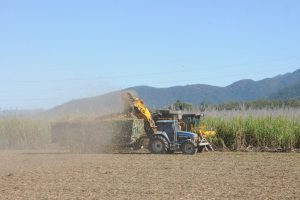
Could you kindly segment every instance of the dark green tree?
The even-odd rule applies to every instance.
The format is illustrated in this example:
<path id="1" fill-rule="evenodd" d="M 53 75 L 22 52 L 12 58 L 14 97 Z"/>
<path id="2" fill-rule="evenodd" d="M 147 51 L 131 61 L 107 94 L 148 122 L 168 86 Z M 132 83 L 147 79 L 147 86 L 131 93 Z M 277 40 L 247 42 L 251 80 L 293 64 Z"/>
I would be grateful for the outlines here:
<path id="1" fill-rule="evenodd" d="M 193 106 L 192 105 L 192 104 L 184 102 L 177 100 L 174 104 L 175 111 L 176 110 L 191 110 Z"/>

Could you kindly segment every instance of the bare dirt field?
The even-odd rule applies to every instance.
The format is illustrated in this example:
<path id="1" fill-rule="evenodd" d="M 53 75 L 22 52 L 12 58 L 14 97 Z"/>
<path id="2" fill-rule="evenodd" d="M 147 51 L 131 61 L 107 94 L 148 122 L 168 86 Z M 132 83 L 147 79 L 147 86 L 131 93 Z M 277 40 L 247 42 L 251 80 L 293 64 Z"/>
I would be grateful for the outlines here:
<path id="1" fill-rule="evenodd" d="M 60 152 L 26 151 L 0 151 L 0 199 L 300 199 L 300 153 L 224 153 L 220 152 L 212 153 L 203 153 L 192 156 L 188 156 L 180 154 L 170 155 L 130 154 L 71 154 Z"/>

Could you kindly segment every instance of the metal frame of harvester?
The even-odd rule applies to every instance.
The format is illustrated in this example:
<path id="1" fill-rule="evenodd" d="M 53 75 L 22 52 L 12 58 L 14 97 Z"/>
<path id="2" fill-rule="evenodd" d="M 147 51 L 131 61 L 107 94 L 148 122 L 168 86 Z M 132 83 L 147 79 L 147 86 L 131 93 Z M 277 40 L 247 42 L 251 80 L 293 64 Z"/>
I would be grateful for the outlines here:
<path id="1" fill-rule="evenodd" d="M 176 151 L 181 151 L 185 154 L 193 154 L 199 151 L 200 153 L 204 149 L 213 151 L 213 148 L 201 133 L 200 129 L 196 129 L 195 122 L 200 120 L 201 115 L 197 116 L 196 114 L 183 115 L 179 112 L 175 113 L 170 111 L 166 114 L 158 113 L 154 114 L 153 117 L 149 109 L 145 106 L 144 101 L 138 98 L 134 98 L 131 93 L 125 93 L 128 97 L 129 101 L 129 113 L 135 116 L 140 119 L 144 119 L 145 125 L 145 129 L 149 142 L 148 147 L 151 152 L 155 154 L 173 153 Z M 135 148 L 141 147 L 143 143 L 143 139 L 140 139 L 138 144 L 134 144 Z M 182 120 L 188 117 L 192 117 L 192 123 L 187 123 Z M 185 125 L 185 131 L 181 130 L 184 129 L 182 125 Z M 188 125 L 190 127 L 187 129 Z"/>

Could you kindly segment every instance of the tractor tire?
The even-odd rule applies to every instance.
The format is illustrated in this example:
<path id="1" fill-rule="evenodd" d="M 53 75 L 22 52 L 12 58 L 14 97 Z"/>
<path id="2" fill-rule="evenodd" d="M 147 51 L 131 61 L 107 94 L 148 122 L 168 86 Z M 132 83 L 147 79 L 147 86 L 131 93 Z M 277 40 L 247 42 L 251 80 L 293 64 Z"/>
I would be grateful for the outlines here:
<path id="1" fill-rule="evenodd" d="M 198 151 L 196 152 L 201 153 L 202 153 L 205 148 L 205 146 L 200 146 L 199 148 L 198 146 Z"/>
<path id="2" fill-rule="evenodd" d="M 181 149 L 183 153 L 183 154 L 192 155 L 196 153 L 197 151 L 197 147 L 195 147 L 195 146 L 192 142 L 188 141 L 186 141 L 183 145 L 182 143 Z"/>
<path id="3" fill-rule="evenodd" d="M 150 141 L 149 148 L 150 146 L 149 150 L 150 148 L 151 153 L 156 154 L 163 154 L 167 153 L 168 149 L 168 143 L 166 139 L 162 136 L 154 136 Z"/>

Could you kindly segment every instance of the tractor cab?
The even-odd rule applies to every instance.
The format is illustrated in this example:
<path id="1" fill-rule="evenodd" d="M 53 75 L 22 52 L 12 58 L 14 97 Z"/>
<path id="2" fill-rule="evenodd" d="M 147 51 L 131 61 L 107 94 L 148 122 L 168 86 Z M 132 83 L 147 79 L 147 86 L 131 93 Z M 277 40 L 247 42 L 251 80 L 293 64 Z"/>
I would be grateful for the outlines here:
<path id="1" fill-rule="evenodd" d="M 159 132 L 165 132 L 169 141 L 171 142 L 175 142 L 177 139 L 177 134 L 176 134 L 180 129 L 180 127 L 177 121 L 175 120 L 161 120 L 156 122 L 157 130 Z"/>
<path id="2" fill-rule="evenodd" d="M 201 114 L 183 114 L 182 117 L 181 122 L 182 120 L 183 124 L 182 129 L 188 131 L 194 132 L 197 127 L 200 127 L 201 119 L 204 115 L 203 113 Z"/>

